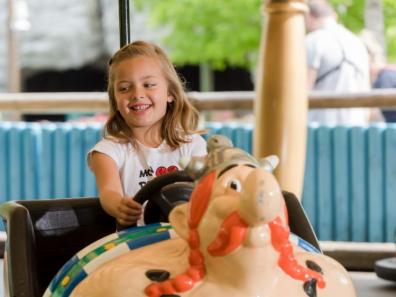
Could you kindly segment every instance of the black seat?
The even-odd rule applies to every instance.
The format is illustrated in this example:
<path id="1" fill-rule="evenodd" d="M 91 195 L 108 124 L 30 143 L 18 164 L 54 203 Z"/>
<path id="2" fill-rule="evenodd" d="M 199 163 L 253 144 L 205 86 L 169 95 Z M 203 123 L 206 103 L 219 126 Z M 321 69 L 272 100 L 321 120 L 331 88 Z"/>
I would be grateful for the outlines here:
<path id="1" fill-rule="evenodd" d="M 71 198 L 69 199 L 34 200 L 7 202 L 0 206 L 0 214 L 4 221 L 7 235 L 4 258 L 4 266 L 5 284 L 5 289 L 13 297 L 37 297 L 42 296 L 48 285 L 58 271 L 73 255 L 84 247 L 98 239 L 115 231 L 115 220 L 103 211 L 98 198 Z"/>
<path id="2" fill-rule="evenodd" d="M 291 232 L 303 239 L 312 245 L 316 248 L 321 252 L 322 252 L 317 238 L 312 226 L 309 221 L 308 217 L 305 212 L 300 202 L 294 194 L 290 192 L 283 191 L 283 194 L 288 212 L 288 217 L 290 229 Z"/>

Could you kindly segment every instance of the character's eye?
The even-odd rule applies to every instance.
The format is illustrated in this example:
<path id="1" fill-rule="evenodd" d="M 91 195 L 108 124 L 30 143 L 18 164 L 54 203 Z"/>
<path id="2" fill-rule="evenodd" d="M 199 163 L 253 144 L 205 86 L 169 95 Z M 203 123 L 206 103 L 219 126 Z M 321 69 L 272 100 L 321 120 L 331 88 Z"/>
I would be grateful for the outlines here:
<path id="1" fill-rule="evenodd" d="M 232 189 L 238 192 L 242 191 L 241 190 L 241 184 L 239 180 L 233 179 L 228 182 L 228 186 Z"/>

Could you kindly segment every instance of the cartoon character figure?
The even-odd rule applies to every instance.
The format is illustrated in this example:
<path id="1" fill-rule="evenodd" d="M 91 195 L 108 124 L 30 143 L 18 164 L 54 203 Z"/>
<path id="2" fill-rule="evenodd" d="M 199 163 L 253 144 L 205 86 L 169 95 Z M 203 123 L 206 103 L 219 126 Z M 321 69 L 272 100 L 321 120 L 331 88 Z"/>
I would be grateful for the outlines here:
<path id="1" fill-rule="evenodd" d="M 170 214 L 170 222 L 178 236 L 153 244 L 127 252 L 123 255 L 101 265 L 93 271 L 76 287 L 70 296 L 148 296 L 152 297 L 169 296 L 214 296 L 273 297 L 278 296 L 315 297 L 336 296 L 351 297 L 356 295 L 348 274 L 342 266 L 332 259 L 320 253 L 308 252 L 291 240 L 287 220 L 287 211 L 280 187 L 271 172 L 278 160 L 274 157 L 266 158 L 261 162 L 241 150 L 232 147 L 228 140 L 219 136 L 214 136 L 208 142 L 208 156 L 204 158 L 194 158 L 185 164 L 185 169 L 197 181 L 189 203 L 177 206 Z"/>

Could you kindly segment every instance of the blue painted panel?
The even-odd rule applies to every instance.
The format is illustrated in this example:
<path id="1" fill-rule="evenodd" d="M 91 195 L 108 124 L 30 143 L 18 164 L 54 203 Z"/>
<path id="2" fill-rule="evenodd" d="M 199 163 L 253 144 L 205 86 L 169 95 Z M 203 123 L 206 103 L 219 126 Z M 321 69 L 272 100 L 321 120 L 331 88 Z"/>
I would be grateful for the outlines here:
<path id="1" fill-rule="evenodd" d="M 385 236 L 384 231 L 385 222 L 384 213 L 384 169 L 384 149 L 383 136 L 384 128 L 378 127 L 370 127 L 367 132 L 367 141 L 368 155 L 367 162 L 368 166 L 367 170 L 368 178 L 368 197 L 367 201 L 368 219 L 368 241 L 373 242 L 382 242 Z"/>
<path id="2" fill-rule="evenodd" d="M 367 143 L 365 129 L 361 127 L 352 127 L 350 133 L 350 139 L 351 169 L 350 173 L 351 187 L 350 199 L 351 203 L 351 241 L 366 241 L 368 238 L 367 226 L 368 222 L 367 209 L 367 176 L 366 172 L 367 168 Z"/>
<path id="3" fill-rule="evenodd" d="M 10 123 L 0 123 L 0 203 L 4 202 L 8 200 L 10 196 L 9 191 L 9 148 L 8 144 L 9 142 L 8 138 L 11 125 Z"/>
<path id="4" fill-rule="evenodd" d="M 40 199 L 53 198 L 55 194 L 54 190 L 55 186 L 54 164 L 55 155 L 54 148 L 54 137 L 57 126 L 51 123 L 42 124 L 39 144 L 38 159 L 39 173 L 38 196 Z"/>
<path id="5" fill-rule="evenodd" d="M 234 142 L 234 146 L 238 147 L 251 154 L 252 154 L 252 131 L 253 129 L 251 125 L 241 125 L 243 124 L 235 126 L 234 129 L 234 137 L 235 141 Z"/>
<path id="6" fill-rule="evenodd" d="M 385 218 L 385 241 L 392 242 L 395 240 L 394 235 L 396 231 L 396 156 L 396 126 L 391 125 L 394 127 L 391 129 L 386 129 L 384 137 L 385 147 L 385 205 L 384 203 L 385 210 L 384 214 Z"/>
<path id="7" fill-rule="evenodd" d="M 68 158 L 68 153 L 67 149 L 69 146 L 71 125 L 62 125 L 58 124 L 54 134 L 54 158 L 53 162 L 54 186 L 54 198 L 62 198 L 69 197 L 68 189 L 67 185 L 69 181 L 67 179 L 69 175 L 70 165 Z"/>
<path id="8" fill-rule="evenodd" d="M 21 198 L 26 200 L 31 199 L 38 199 L 38 187 L 39 181 L 37 180 L 38 172 L 37 156 L 38 152 L 38 141 L 37 132 L 40 127 L 36 124 L 30 124 L 23 129 L 21 134 L 22 138 L 21 141 L 22 145 L 21 147 L 23 156 L 22 159 L 22 171 L 24 175 L 22 182 L 22 194 Z"/>
<path id="9" fill-rule="evenodd" d="M 333 157 L 331 166 L 328 170 L 332 171 L 334 180 L 333 185 L 334 217 L 333 215 L 334 227 L 334 235 L 336 240 L 345 241 L 349 240 L 350 236 L 350 217 L 350 208 L 349 199 L 350 187 L 349 170 L 350 172 L 349 163 L 349 128 L 343 127 L 335 127 L 332 132 L 332 141 Z"/>
<path id="10" fill-rule="evenodd" d="M 69 175 L 68 180 L 70 181 L 68 191 L 70 197 L 79 197 L 83 196 L 83 173 L 85 162 L 83 155 L 84 155 L 83 146 L 83 130 L 85 129 L 85 125 L 73 125 L 69 132 L 70 134 L 70 139 L 67 150 L 69 154 L 68 156 L 69 168 Z"/>
<path id="11" fill-rule="evenodd" d="M 101 125 L 95 125 L 91 124 L 84 130 L 83 135 L 84 142 L 83 147 L 83 161 L 84 167 L 83 165 L 84 171 L 83 170 L 84 183 L 83 192 L 82 196 L 98 196 L 95 178 L 93 174 L 90 170 L 87 163 L 87 154 L 92 147 L 99 141 L 101 137 L 100 133 L 101 133 Z"/>
<path id="12" fill-rule="evenodd" d="M 315 136 L 316 128 L 310 127 L 307 133 L 307 151 L 305 165 L 305 172 L 303 190 L 302 203 L 305 210 L 309 218 L 314 229 L 318 231 L 317 214 L 317 187 L 316 189 L 317 182 L 316 169 L 315 171 L 317 160 L 316 145 Z"/>
<path id="13" fill-rule="evenodd" d="M 23 186 L 22 181 L 24 180 L 25 174 L 22 169 L 22 165 L 24 161 L 23 157 L 21 137 L 25 124 L 21 123 L 16 123 L 18 124 L 13 125 L 9 131 L 9 137 L 7 145 L 9 147 L 7 148 L 9 155 L 9 181 L 8 179 L 9 187 L 9 197 L 6 199 L 12 200 L 23 199 Z"/>
<path id="14" fill-rule="evenodd" d="M 316 171 L 317 177 L 317 198 L 318 206 L 317 221 L 318 225 L 317 229 L 318 235 L 322 240 L 331 240 L 333 237 L 333 205 L 332 194 L 333 188 L 332 173 L 331 169 L 332 165 L 332 146 L 331 129 L 328 127 L 319 127 L 316 132 L 317 158 L 317 166 Z"/>

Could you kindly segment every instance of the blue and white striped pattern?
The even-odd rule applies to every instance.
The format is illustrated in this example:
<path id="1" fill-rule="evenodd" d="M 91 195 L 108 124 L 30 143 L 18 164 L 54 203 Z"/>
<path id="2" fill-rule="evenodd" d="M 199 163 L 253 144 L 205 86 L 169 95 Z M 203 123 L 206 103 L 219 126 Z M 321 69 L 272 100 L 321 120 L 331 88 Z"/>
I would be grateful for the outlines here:
<path id="1" fill-rule="evenodd" d="M 304 250 L 311 253 L 321 253 L 321 251 L 311 244 L 298 236 L 292 233 L 290 233 L 289 239 L 290 241 Z"/>
<path id="2" fill-rule="evenodd" d="M 132 250 L 152 244 L 161 241 L 177 237 L 170 225 L 159 223 L 139 227 L 135 227 L 116 233 L 111 234 L 91 244 L 79 252 L 66 263 L 64 265 L 52 280 L 43 297 L 68 297 L 75 287 L 91 273 L 100 266 L 105 263 Z"/>

